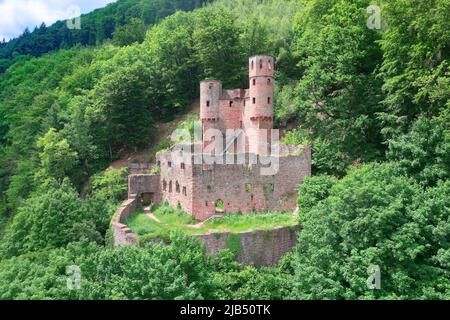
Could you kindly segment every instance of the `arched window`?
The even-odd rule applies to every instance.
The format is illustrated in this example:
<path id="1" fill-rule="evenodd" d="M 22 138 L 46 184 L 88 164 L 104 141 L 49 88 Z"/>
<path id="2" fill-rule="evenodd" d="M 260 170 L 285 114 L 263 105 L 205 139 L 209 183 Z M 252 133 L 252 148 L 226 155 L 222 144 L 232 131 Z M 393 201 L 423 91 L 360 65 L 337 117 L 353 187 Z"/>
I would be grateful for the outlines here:
<path id="1" fill-rule="evenodd" d="M 268 100 L 268 104 L 272 103 L 271 102 L 271 98 L 269 96 L 267 102 Z"/>
<path id="2" fill-rule="evenodd" d="M 253 86 L 257 85 L 256 84 L 256 79 L 253 79 Z"/>
<path id="3" fill-rule="evenodd" d="M 254 62 L 252 59 L 251 64 L 251 70 L 255 69 L 254 68 Z"/>
<path id="4" fill-rule="evenodd" d="M 256 104 L 256 98 L 253 98 L 253 104 Z"/>
<path id="5" fill-rule="evenodd" d="M 172 193 L 172 181 L 170 181 L 169 184 L 169 193 Z"/>
<path id="6" fill-rule="evenodd" d="M 260 63 L 260 69 L 264 68 L 263 67 L 263 61 L 261 58 Z"/>
<path id="7" fill-rule="evenodd" d="M 230 107 L 233 107 L 233 101 L 230 101 L 229 104 Z"/>
<path id="8" fill-rule="evenodd" d="M 210 107 L 210 103 L 209 99 L 206 103 L 206 106 L 209 107 Z"/>
<path id="9" fill-rule="evenodd" d="M 225 208 L 224 201 L 220 199 L 218 199 L 215 203 L 216 212 L 219 213 L 223 213 L 225 212 Z"/>
<path id="10" fill-rule="evenodd" d="M 177 180 L 176 185 L 176 192 L 179 193 L 180 193 L 180 185 Z"/>
<path id="11" fill-rule="evenodd" d="M 268 67 L 270 71 L 272 68 L 272 62 L 269 58 L 268 63 Z"/>
<path id="12" fill-rule="evenodd" d="M 163 183 L 163 191 L 166 191 L 167 189 L 167 182 L 164 178 Z"/>
<path id="13" fill-rule="evenodd" d="M 267 79 L 267 85 L 271 85 L 271 79 Z"/>

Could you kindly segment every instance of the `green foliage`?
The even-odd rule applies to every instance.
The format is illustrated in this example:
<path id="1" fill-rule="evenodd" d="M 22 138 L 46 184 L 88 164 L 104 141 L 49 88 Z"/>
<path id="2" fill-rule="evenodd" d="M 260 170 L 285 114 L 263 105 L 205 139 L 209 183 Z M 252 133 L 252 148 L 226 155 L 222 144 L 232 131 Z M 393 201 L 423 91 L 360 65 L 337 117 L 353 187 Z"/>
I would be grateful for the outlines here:
<path id="1" fill-rule="evenodd" d="M 136 18 L 132 18 L 129 23 L 123 26 L 117 27 L 113 34 L 113 43 L 120 46 L 125 46 L 130 45 L 134 43 L 142 43 L 145 37 L 146 31 L 146 27 L 144 23 L 141 19 Z"/>
<path id="2" fill-rule="evenodd" d="M 414 177 L 422 184 L 426 186 L 434 186 L 440 180 L 447 181 L 450 177 L 450 115 L 448 111 L 440 116 L 429 119 L 423 116 L 418 119 L 412 126 L 411 131 L 394 139 L 389 142 L 389 149 L 387 157 L 390 161 L 397 162 L 406 174 Z"/>
<path id="3" fill-rule="evenodd" d="M 209 272 L 210 263 L 202 247 L 194 240 L 173 235 L 171 245 L 165 246 L 152 244 L 145 249 L 133 247 L 126 247 L 114 250 L 102 248 L 86 242 L 71 244 L 65 249 L 52 250 L 2 261 L 0 265 L 0 299 L 64 299 L 91 300 L 146 299 L 150 300 L 173 299 L 200 299 L 210 297 Z M 67 279 L 66 268 L 73 265 L 78 266 L 81 272 L 80 290 L 68 290 L 67 285 Z"/>
<path id="4" fill-rule="evenodd" d="M 319 138 L 334 155 L 333 161 L 344 164 L 342 168 L 336 167 L 329 167 L 329 163 L 323 159 L 321 153 L 315 154 L 316 168 L 324 172 L 337 171 L 336 174 L 344 174 L 347 167 L 357 160 L 369 161 L 380 157 L 382 153 L 380 130 L 376 115 L 382 110 L 380 102 L 381 90 L 381 83 L 374 73 L 382 60 L 382 53 L 377 42 L 380 38 L 379 33 L 367 27 L 367 18 L 362 12 L 369 5 L 369 1 L 327 1 L 302 1 L 304 8 L 297 16 L 295 27 L 295 54 L 299 58 L 300 78 L 297 84 L 297 94 L 294 101 L 299 105 L 295 108 L 291 108 L 299 119 L 303 121 L 302 127 L 311 131 L 313 142 Z M 288 118 L 286 114 L 282 114 L 282 119 Z"/>
<path id="5" fill-rule="evenodd" d="M 185 109 L 197 95 L 200 76 L 195 56 L 195 52 L 193 40 L 193 34 L 195 26 L 193 14 L 178 12 L 150 30 L 143 44 L 145 50 L 152 60 L 153 69 L 155 74 L 153 78 L 150 97 L 154 105 L 158 107 L 159 115 L 164 119 L 169 120 L 173 119 L 176 113 Z"/>
<path id="6" fill-rule="evenodd" d="M 284 125 L 288 122 L 298 120 L 299 115 L 298 111 L 299 107 L 298 106 L 296 89 L 294 84 L 286 84 L 281 88 L 276 86 L 275 95 L 275 101 L 274 109 L 275 115 L 277 122 Z"/>
<path id="7" fill-rule="evenodd" d="M 283 300 L 289 295 L 291 283 L 291 279 L 289 275 L 282 273 L 276 268 L 262 268 L 258 269 L 254 267 L 245 267 L 237 270 L 220 274 L 217 274 L 217 280 L 220 284 L 219 287 L 224 289 L 217 291 L 218 299 L 225 300 Z"/>
<path id="8" fill-rule="evenodd" d="M 449 72 L 450 46 L 448 40 L 450 33 L 449 23 L 450 17 L 450 1 L 446 0 L 425 2 L 417 1 L 400 0 L 383 2 L 383 18 L 389 27 L 383 34 L 381 45 L 384 56 L 380 74 L 384 81 L 383 88 L 386 94 L 383 102 L 386 106 L 386 110 L 380 114 L 380 119 L 383 123 L 382 133 L 388 138 L 392 138 L 408 131 L 418 115 L 423 114 L 430 118 L 439 114 L 441 110 L 449 108 L 450 89 Z"/>
<path id="9" fill-rule="evenodd" d="M 215 10 L 212 8 L 207 8 L 196 13 L 195 20 L 196 27 L 193 35 L 197 57 L 199 63 L 204 72 L 203 78 L 218 79 L 222 79 L 225 87 L 240 87 L 248 77 L 247 71 L 248 57 L 244 56 L 240 46 L 239 35 L 241 32 L 239 24 L 232 23 L 237 20 L 235 15 L 223 9 Z"/>
<path id="10" fill-rule="evenodd" d="M 289 131 L 283 139 L 282 141 L 284 144 L 293 145 L 308 145 L 311 143 L 308 139 L 308 133 L 304 130 L 300 128 L 296 128 L 295 130 Z"/>
<path id="11" fill-rule="evenodd" d="M 56 130 L 51 128 L 44 136 L 38 140 L 37 145 L 42 151 L 39 155 L 41 162 L 41 168 L 42 172 L 39 173 L 40 178 L 54 178 L 60 181 L 69 174 L 76 164 L 77 158 L 77 153 L 71 150 L 70 146 L 67 140 L 60 137 Z"/>
<path id="12" fill-rule="evenodd" d="M 227 238 L 226 241 L 226 248 L 232 252 L 235 257 L 238 257 L 241 253 L 242 248 L 240 234 L 230 233 Z"/>
<path id="13" fill-rule="evenodd" d="M 294 298 L 309 299 L 448 299 L 450 293 L 448 267 L 445 257 L 448 251 L 449 223 L 450 205 L 449 200 L 450 184 L 447 182 L 425 192 L 414 181 L 399 174 L 399 170 L 393 165 L 372 164 L 352 171 L 344 178 L 332 186 L 326 199 L 319 201 L 301 220 L 302 229 L 295 264 L 295 285 Z M 367 269 L 371 265 L 378 265 L 381 269 L 381 290 L 369 290 L 366 283 L 368 278 Z"/>
<path id="14" fill-rule="evenodd" d="M 275 0 L 267 1 L 218 0 L 208 7 L 185 13 L 202 5 L 200 0 L 122 0 L 82 17 L 82 30 L 68 30 L 63 20 L 50 27 L 44 25 L 8 43 L 0 43 L 0 246 L 0 299 L 192 299 L 209 298 L 232 299 L 286 299 L 295 287 L 291 298 L 380 299 L 449 299 L 448 273 L 449 143 L 449 1 L 382 1 L 382 19 L 389 27 L 381 32 L 366 27 L 368 0 Z M 247 56 L 267 52 L 277 58 L 275 119 L 282 127 L 298 127 L 286 135 L 284 143 L 313 144 L 313 172 L 329 174 L 309 178 L 301 185 L 298 202 L 302 227 L 298 249 L 273 268 L 241 267 L 233 260 L 235 253 L 226 250 L 214 258 L 207 258 L 201 245 L 180 236 L 171 239 L 169 229 L 196 232 L 231 230 L 235 232 L 293 225 L 290 214 L 230 215 L 207 222 L 203 229 L 183 229 L 179 226 L 194 222 L 185 212 L 162 207 L 154 211 L 163 224 L 157 225 L 142 212 L 129 218 L 145 249 L 123 248 L 115 251 L 84 242 L 73 244 L 83 238 L 102 244 L 116 203 L 126 187 L 121 172 L 113 170 L 100 174 L 115 159 L 146 146 L 158 150 L 172 146 L 169 140 L 152 147 L 157 121 L 174 119 L 198 98 L 198 82 L 205 78 L 219 78 L 227 88 L 247 86 Z M 67 290 L 66 266 L 74 264 L 81 266 L 84 282 L 81 292 Z M 367 266 L 378 263 L 382 271 L 380 292 L 366 289 Z M 91 176 L 93 193 L 82 200 L 75 188 L 84 191 Z M 169 245 L 164 247 L 153 244 L 155 234 Z M 391 160 L 395 165 L 363 163 Z M 193 122 L 189 119 L 182 127 L 191 131 Z"/>
<path id="15" fill-rule="evenodd" d="M 51 182 L 44 186 L 23 203 L 7 229 L 2 244 L 3 257 L 9 257 L 50 248 L 58 248 L 81 239 L 85 239 L 102 243 L 104 234 L 109 225 L 111 212 L 102 199 L 97 197 L 81 200 L 76 192 L 66 179 L 61 184 Z"/>
<path id="16" fill-rule="evenodd" d="M 132 148 L 136 147 L 145 146 L 153 126 L 153 120 L 147 104 L 148 98 L 149 74 L 144 62 L 139 61 L 129 66 L 118 67 L 115 71 L 103 77 L 96 86 L 93 93 L 96 98 L 94 122 L 95 120 L 103 131 L 101 136 L 103 144 L 109 148 L 115 151 L 127 146 Z M 136 52 L 123 52 L 132 56 L 141 54 L 138 49 Z"/>
<path id="17" fill-rule="evenodd" d="M 24 199 L 26 199 L 30 193 L 34 190 L 35 184 L 35 176 L 37 165 L 34 161 L 27 160 L 23 160 L 18 162 L 15 174 L 11 177 L 8 189 L 6 192 L 7 200 L 7 206 L 11 209 L 18 208 Z"/>
<path id="18" fill-rule="evenodd" d="M 155 175 L 156 175 L 160 174 L 161 170 L 160 166 L 155 165 L 155 167 L 154 165 L 150 171 L 150 174 Z"/>
<path id="19" fill-rule="evenodd" d="M 98 195 L 101 197 L 109 200 L 115 202 L 122 200 L 126 192 L 128 187 L 127 174 L 127 168 L 116 169 L 110 168 L 104 172 L 99 174 L 94 175 L 91 179 L 91 183 L 94 194 Z"/>
<path id="20" fill-rule="evenodd" d="M 303 220 L 303 215 L 307 214 L 307 213 L 321 201 L 326 199 L 330 195 L 330 191 L 332 187 L 337 183 L 337 179 L 331 176 L 323 175 L 318 175 L 320 176 L 307 177 L 304 181 L 299 188 L 299 194 L 297 203 Z"/>

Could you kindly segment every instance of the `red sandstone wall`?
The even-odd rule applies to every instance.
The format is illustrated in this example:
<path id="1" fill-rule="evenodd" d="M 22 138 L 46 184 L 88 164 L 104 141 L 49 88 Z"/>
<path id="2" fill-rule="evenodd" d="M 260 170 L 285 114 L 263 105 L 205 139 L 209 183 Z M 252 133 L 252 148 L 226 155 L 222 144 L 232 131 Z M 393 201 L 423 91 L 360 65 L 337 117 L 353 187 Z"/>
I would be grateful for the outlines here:
<path id="1" fill-rule="evenodd" d="M 241 263 L 246 265 L 263 266 L 271 266 L 276 264 L 286 253 L 290 252 L 297 243 L 300 230 L 299 226 L 289 228 L 280 228 L 264 231 L 260 230 L 252 232 L 247 232 L 231 235 L 231 237 L 239 237 L 240 245 L 237 260 Z M 208 254 L 215 254 L 220 250 L 228 248 L 230 233 L 225 233 L 221 234 L 208 234 L 196 236 L 204 242 L 206 250 Z"/>
<path id="2" fill-rule="evenodd" d="M 161 201 L 168 201 L 171 206 L 175 208 L 180 204 L 181 208 L 185 211 L 190 213 L 192 212 L 193 184 L 193 180 L 192 169 L 193 171 L 192 161 L 186 161 L 184 165 L 184 169 L 182 168 L 181 163 L 177 163 L 172 159 L 170 151 L 165 153 L 161 153 L 157 155 L 157 160 L 159 161 L 161 170 L 160 176 L 161 196 Z M 180 188 L 177 192 L 176 186 L 178 181 Z M 170 183 L 172 183 L 172 188 L 170 191 Z M 186 188 L 186 193 L 183 193 L 184 188 Z M 171 166 L 169 166 L 169 162 L 171 162 Z M 164 184 L 167 187 L 164 189 Z"/>
<path id="3" fill-rule="evenodd" d="M 152 199 L 151 199 L 153 203 L 159 203 L 161 200 L 161 196 L 160 175 L 137 174 L 133 175 L 130 175 L 128 179 L 128 198 L 132 198 L 137 196 L 139 198 L 144 194 L 152 194 Z"/>
<path id="4" fill-rule="evenodd" d="M 131 230 L 124 223 L 127 219 L 138 207 L 139 203 L 137 198 L 133 198 L 124 202 L 121 206 L 116 212 L 111 226 L 113 235 L 114 243 L 115 247 L 126 245 L 132 245 L 136 244 L 138 239 L 137 235 L 133 234 Z"/>
<path id="5" fill-rule="evenodd" d="M 279 173 L 272 176 L 265 176 L 260 174 L 262 165 L 260 163 L 250 166 L 223 164 L 225 165 L 216 164 L 208 166 L 202 165 L 195 165 L 193 169 L 192 202 L 192 213 L 198 220 L 205 220 L 216 213 L 215 202 L 220 199 L 224 201 L 225 211 L 231 213 L 239 212 L 248 213 L 254 210 L 263 211 L 287 211 L 295 209 L 299 186 L 306 176 L 311 176 L 311 150 L 309 146 L 298 156 L 279 157 Z M 273 191 L 270 190 L 273 185 Z"/>

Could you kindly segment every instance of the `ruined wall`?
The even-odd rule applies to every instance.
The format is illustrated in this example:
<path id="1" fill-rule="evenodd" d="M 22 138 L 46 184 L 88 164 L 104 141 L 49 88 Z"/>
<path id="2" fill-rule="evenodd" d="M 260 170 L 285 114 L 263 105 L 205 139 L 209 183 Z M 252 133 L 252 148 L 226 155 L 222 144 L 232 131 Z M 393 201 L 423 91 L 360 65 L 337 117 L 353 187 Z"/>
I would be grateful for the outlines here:
<path id="1" fill-rule="evenodd" d="M 148 199 L 155 203 L 160 203 L 161 199 L 160 175 L 139 174 L 129 175 L 128 182 L 128 198 L 137 197 L 141 199 Z"/>
<path id="2" fill-rule="evenodd" d="M 111 226 L 114 242 L 115 247 L 126 245 L 133 245 L 137 243 L 138 237 L 124 224 L 128 217 L 138 208 L 140 203 L 136 197 L 128 200 L 123 203 L 116 212 L 113 219 Z"/>
<path id="3" fill-rule="evenodd" d="M 274 175 L 261 175 L 261 168 L 265 166 L 260 163 L 253 165 L 232 165 L 228 164 L 194 165 L 193 170 L 193 193 L 191 213 L 199 220 L 204 221 L 216 213 L 215 202 L 220 199 L 224 202 L 225 212 L 233 213 L 237 212 L 248 213 L 254 210 L 263 211 L 286 211 L 295 210 L 299 184 L 307 177 L 311 175 L 311 147 L 305 147 L 301 154 L 279 157 L 279 172 Z"/>
<path id="4" fill-rule="evenodd" d="M 270 266 L 274 265 L 297 244 L 300 230 L 299 226 L 293 227 L 284 227 L 268 230 L 260 230 L 248 232 L 238 233 L 205 234 L 196 237 L 204 242 L 207 254 L 214 255 L 219 251 L 228 248 L 237 255 L 237 261 L 245 265 L 264 266 Z"/>
<path id="5" fill-rule="evenodd" d="M 293 227 L 282 227 L 269 230 L 260 230 L 237 233 L 231 233 L 227 232 L 223 233 L 196 235 L 191 237 L 198 238 L 205 246 L 206 253 L 210 255 L 215 255 L 221 250 L 228 249 L 236 254 L 236 260 L 244 265 L 265 266 L 270 266 L 274 265 L 285 255 L 292 250 L 297 243 L 300 230 L 299 226 Z M 114 247 L 129 245 L 137 245 L 138 241 L 138 237 L 124 224 L 119 222 L 113 222 L 112 227 L 114 238 Z"/>
<path id="6" fill-rule="evenodd" d="M 192 160 L 184 162 L 173 160 L 170 152 L 164 152 L 157 155 L 157 159 L 160 165 L 161 171 L 160 175 L 161 197 L 162 202 L 167 201 L 171 206 L 175 208 L 179 205 L 185 212 L 192 213 L 193 183 L 193 171 Z"/>

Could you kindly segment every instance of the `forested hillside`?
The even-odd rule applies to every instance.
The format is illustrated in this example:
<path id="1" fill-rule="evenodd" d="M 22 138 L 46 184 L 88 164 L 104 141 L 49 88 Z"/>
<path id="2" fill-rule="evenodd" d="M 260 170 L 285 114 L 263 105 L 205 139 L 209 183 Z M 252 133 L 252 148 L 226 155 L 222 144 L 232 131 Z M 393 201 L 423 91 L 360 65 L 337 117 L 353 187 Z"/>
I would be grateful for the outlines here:
<path id="1" fill-rule="evenodd" d="M 81 29 L 69 30 L 66 21 L 59 21 L 48 27 L 44 23 L 36 27 L 32 32 L 28 29 L 19 37 L 6 43 L 0 42 L 0 72 L 4 72 L 4 70 L 22 55 L 39 56 L 48 52 L 60 49 L 68 49 L 78 44 L 86 46 L 100 45 L 111 38 L 116 44 L 123 45 L 143 40 L 146 28 L 179 10 L 188 11 L 201 7 L 210 0 L 121 0 L 110 4 L 106 7 L 81 16 L 80 25 Z"/>
<path id="2" fill-rule="evenodd" d="M 200 1 L 122 0 L 82 17 L 83 29 L 70 31 L 60 23 L 25 34 L 0 48 L 0 118 L 0 299 L 203 299 L 450 299 L 450 99 L 450 0 L 411 1 L 395 0 L 380 1 L 383 29 L 367 28 L 369 0 L 217 0 L 202 9 Z M 311 143 L 313 150 L 313 175 L 301 187 L 298 201 L 302 230 L 297 248 L 275 267 L 259 269 L 237 265 L 228 251 L 215 258 L 207 257 L 198 242 L 173 234 L 170 246 L 150 245 L 145 248 L 111 249 L 108 225 L 127 185 L 123 170 L 104 170 L 121 155 L 154 146 L 159 123 L 185 113 L 199 94 L 198 81 L 207 78 L 223 79 L 225 87 L 246 87 L 248 56 L 260 53 L 273 54 L 277 63 L 275 110 L 277 126 L 293 128 L 285 137 L 287 143 Z M 86 285 L 75 291 L 66 288 L 66 266 L 75 264 L 81 267 Z M 367 266 L 378 265 L 383 273 L 381 290 L 367 290 Z"/>

